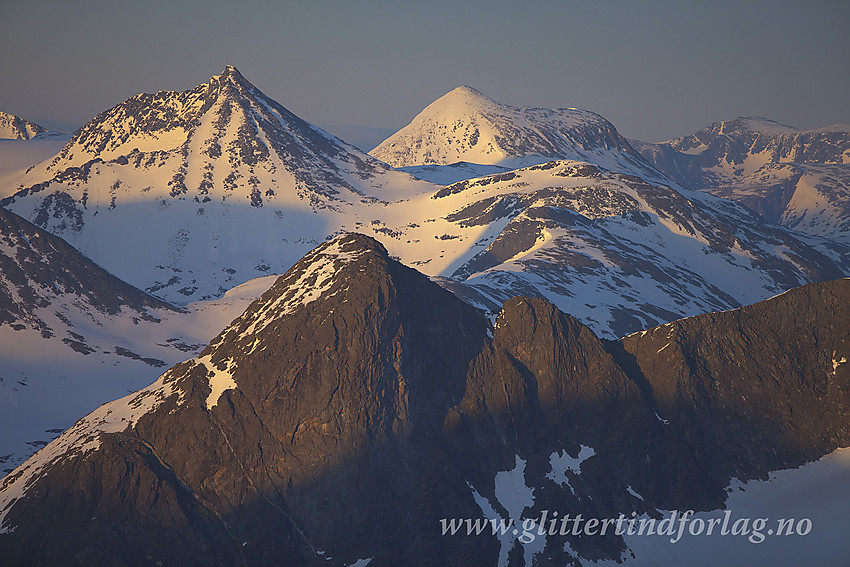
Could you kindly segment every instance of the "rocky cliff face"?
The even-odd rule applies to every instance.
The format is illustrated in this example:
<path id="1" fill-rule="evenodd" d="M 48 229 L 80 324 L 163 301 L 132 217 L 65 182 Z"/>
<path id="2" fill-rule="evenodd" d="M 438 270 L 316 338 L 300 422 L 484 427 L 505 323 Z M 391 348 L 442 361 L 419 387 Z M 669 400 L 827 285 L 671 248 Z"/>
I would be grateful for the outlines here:
<path id="1" fill-rule="evenodd" d="M 845 279 L 819 284 L 811 284 L 785 293 L 770 300 L 727 312 L 706 314 L 674 322 L 622 339 L 623 351 L 649 383 L 659 412 L 675 426 L 687 423 L 694 448 L 699 451 L 695 465 L 714 474 L 758 476 L 765 470 L 795 466 L 798 460 L 811 460 L 847 442 L 850 425 L 841 416 L 847 416 L 850 388 L 846 353 L 850 347 L 842 319 L 850 286 L 850 280 Z"/>
<path id="2" fill-rule="evenodd" d="M 352 237 L 323 246 L 299 263 L 198 357 L 171 370 L 150 389 L 91 415 L 55 443 L 60 447 L 69 439 L 81 441 L 90 452 L 62 453 L 53 464 L 27 463 L 20 478 L 10 474 L 10 491 L 23 482 L 55 484 L 49 477 L 59 468 L 96 467 L 119 484 L 126 475 L 135 480 L 129 491 L 102 491 L 101 478 L 64 477 L 75 504 L 97 513 L 95 523 L 70 537 L 93 533 L 105 539 L 106 556 L 117 553 L 138 530 L 140 507 L 148 506 L 144 540 L 131 545 L 130 558 L 146 548 L 144 555 L 199 564 L 234 564 L 233 557 L 256 564 L 288 557 L 294 565 L 317 560 L 316 551 L 339 541 L 335 554 L 349 556 L 357 541 L 379 529 L 398 536 L 396 552 L 406 545 L 397 498 L 421 498 L 410 479 L 434 469 L 417 445 L 438 433 L 452 401 L 462 395 L 466 365 L 485 337 L 486 319 L 419 274 L 390 260 L 379 244 Z M 191 526 L 188 540 L 207 554 L 173 544 L 182 528 Z M 112 438 L 123 447 L 117 463 L 107 456 Z M 16 538 L 29 528 L 17 527 L 13 533 Z M 184 459 L 199 450 L 205 457 Z M 102 430 L 124 431 L 103 437 Z M 59 550 L 47 560 L 61 560 Z M 50 493 L 63 499 L 58 488 Z M 363 523 L 361 514 L 374 519 Z"/>
<path id="3" fill-rule="evenodd" d="M 506 301 L 493 326 L 477 312 L 418 273 L 395 262 L 375 240 L 347 234 L 310 252 L 194 359 L 174 366 L 150 387 L 97 409 L 5 479 L 0 494 L 0 552 L 14 564 L 27 564 L 346 565 L 372 557 L 371 565 L 475 565 L 522 564 L 529 557 L 544 565 L 621 556 L 628 551 L 621 537 L 545 536 L 528 545 L 514 536 L 450 537 L 441 535 L 441 518 L 532 518 L 547 509 L 607 518 L 680 506 L 706 508 L 721 506 L 730 477 L 753 478 L 779 466 L 798 464 L 850 441 L 847 423 L 850 281 L 813 284 L 741 310 L 695 317 L 615 341 L 601 341 L 585 326 L 541 299 L 517 298 Z"/>

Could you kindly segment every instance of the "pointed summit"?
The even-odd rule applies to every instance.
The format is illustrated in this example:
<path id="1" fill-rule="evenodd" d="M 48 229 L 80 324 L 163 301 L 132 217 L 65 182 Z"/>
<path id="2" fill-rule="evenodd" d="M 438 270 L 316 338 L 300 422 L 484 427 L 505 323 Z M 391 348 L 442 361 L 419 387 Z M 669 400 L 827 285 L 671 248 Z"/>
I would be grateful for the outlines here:
<path id="1" fill-rule="evenodd" d="M 445 95 L 448 96 L 454 94 L 465 96 L 489 98 L 478 90 L 468 85 L 462 85 L 457 87 Z"/>
<path id="2" fill-rule="evenodd" d="M 232 65 L 226 65 L 224 70 L 221 76 L 224 77 L 228 77 L 241 78 L 242 76 L 236 67 Z"/>
<path id="3" fill-rule="evenodd" d="M 472 87 L 464 85 L 452 90 L 430 104 L 414 119 L 413 124 L 421 117 L 425 119 L 436 117 L 448 119 L 457 119 L 462 117 L 468 119 L 481 112 L 496 111 L 501 105 Z"/>
<path id="4" fill-rule="evenodd" d="M 210 84 L 225 84 L 227 83 L 244 85 L 250 88 L 255 88 L 240 72 L 235 66 L 230 65 L 226 65 L 224 70 L 218 75 L 211 76 Z"/>
<path id="5" fill-rule="evenodd" d="M 253 107 L 279 106 L 248 81 L 234 66 L 227 65 L 221 74 L 212 76 L 209 81 L 187 91 L 159 91 L 153 94 L 141 93 L 100 114 L 78 131 L 60 155 L 63 160 L 57 160 L 52 169 L 63 168 L 94 156 L 106 159 L 129 155 L 133 150 L 168 150 L 189 142 L 200 126 L 210 118 L 214 118 L 216 126 L 226 126 L 236 118 L 234 105 L 246 109 Z M 282 119 L 270 121 L 275 128 L 286 126 L 286 122 L 296 118 L 284 109 Z M 244 117 L 248 123 L 256 121 L 250 115 Z"/>

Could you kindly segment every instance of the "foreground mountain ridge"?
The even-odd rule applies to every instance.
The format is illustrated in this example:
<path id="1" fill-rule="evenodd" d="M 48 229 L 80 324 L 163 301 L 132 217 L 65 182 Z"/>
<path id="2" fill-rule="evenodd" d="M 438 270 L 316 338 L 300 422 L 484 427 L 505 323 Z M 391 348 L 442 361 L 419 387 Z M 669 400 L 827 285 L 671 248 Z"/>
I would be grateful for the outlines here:
<path id="1" fill-rule="evenodd" d="M 850 442 L 848 340 L 850 281 L 844 279 L 805 286 L 740 310 L 695 316 L 615 341 L 601 341 L 586 327 L 539 298 L 507 300 L 492 328 L 484 317 L 413 270 L 391 259 L 380 243 L 359 235 L 347 235 L 321 245 L 301 260 L 195 358 L 170 369 L 151 387 L 98 409 L 5 479 L 0 494 L 0 551 L 17 564 L 143 563 L 238 564 L 346 565 L 370 558 L 374 565 L 501 564 L 561 564 L 587 559 L 618 559 L 629 553 L 621 537 L 547 537 L 528 545 L 514 538 L 447 538 L 440 534 L 440 518 L 533 517 L 545 508 L 600 517 L 675 508 L 711 509 L 722 505 L 730 478 L 762 478 L 769 470 L 798 465 Z M 509 475 L 519 497 L 506 499 L 501 475 Z"/>

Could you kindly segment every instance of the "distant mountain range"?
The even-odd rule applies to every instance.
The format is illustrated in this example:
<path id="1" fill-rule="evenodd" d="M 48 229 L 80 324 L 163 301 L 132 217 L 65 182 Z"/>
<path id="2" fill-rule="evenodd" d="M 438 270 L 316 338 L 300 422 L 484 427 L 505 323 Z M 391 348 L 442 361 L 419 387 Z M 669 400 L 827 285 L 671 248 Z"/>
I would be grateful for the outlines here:
<path id="1" fill-rule="evenodd" d="M 771 296 L 807 282 L 834 279 L 850 272 L 850 250 L 844 246 L 807 237 L 768 223 L 740 205 L 697 191 L 673 190 L 668 186 L 584 163 L 555 161 L 502 174 L 464 181 L 446 187 L 415 208 L 429 211 L 435 221 L 418 227 L 397 227 L 388 246 L 409 264 L 430 271 L 432 262 L 452 259 L 448 267 L 441 270 L 444 285 L 485 310 L 498 311 L 504 301 L 516 295 L 543 297 L 590 326 L 600 337 L 615 338 L 677 318 L 710 311 L 727 310 Z M 442 259 L 427 251 L 434 240 L 439 241 Z"/>
<path id="2" fill-rule="evenodd" d="M 61 132 L 51 131 L 37 124 L 8 113 L 0 112 L 0 139 L 25 140 L 39 140 L 60 139 L 67 136 Z"/>
<path id="3" fill-rule="evenodd" d="M 658 144 L 631 141 L 633 145 L 656 167 L 671 179 L 685 187 L 704 190 L 716 195 L 736 200 L 754 210 L 770 221 L 780 223 L 796 230 L 846 243 L 850 241 L 850 125 L 841 124 L 813 130 L 800 130 L 761 118 L 740 118 L 716 123 L 693 135 Z"/>
<path id="4" fill-rule="evenodd" d="M 46 133 L 48 131 L 39 125 L 25 120 L 17 116 L 4 112 L 0 112 L 0 138 L 27 140 L 34 138 L 40 134 Z"/>

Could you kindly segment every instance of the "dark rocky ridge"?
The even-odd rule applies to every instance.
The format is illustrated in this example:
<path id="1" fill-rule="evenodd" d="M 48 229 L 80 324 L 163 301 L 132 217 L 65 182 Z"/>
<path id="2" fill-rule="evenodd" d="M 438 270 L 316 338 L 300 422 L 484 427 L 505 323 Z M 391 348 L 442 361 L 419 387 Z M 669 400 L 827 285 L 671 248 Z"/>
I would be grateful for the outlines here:
<path id="1" fill-rule="evenodd" d="M 850 280 L 844 279 L 819 284 L 809 284 L 764 302 L 723 313 L 712 313 L 677 321 L 622 340 L 623 350 L 633 356 L 642 374 L 649 379 L 659 412 L 674 424 L 688 422 L 701 437 L 699 467 L 729 475 L 760 476 L 764 470 L 796 466 L 798 459 L 812 460 L 847 443 L 850 425 L 846 419 L 850 406 L 850 374 L 843 360 L 850 349 L 846 318 Z M 714 460 L 718 453 L 727 453 L 727 460 Z"/>
<path id="2" fill-rule="evenodd" d="M 470 486 L 504 515 L 506 510 L 494 493 L 493 475 L 525 460 L 525 483 L 534 488 L 534 505 L 524 516 L 535 517 L 544 509 L 604 517 L 666 509 L 720 507 L 729 478 L 763 477 L 768 470 L 813 459 L 849 441 L 850 365 L 834 363 L 849 353 L 850 280 L 812 284 L 740 310 L 694 317 L 615 341 L 602 341 L 577 321 L 540 299 L 516 298 L 506 302 L 489 337 L 488 323 L 480 314 L 411 269 L 392 261 L 378 242 L 352 234 L 322 245 L 299 262 L 194 360 L 177 365 L 134 399 L 103 407 L 44 450 L 44 468 L 34 473 L 26 464 L 4 480 L 0 503 L 29 475 L 28 492 L 5 511 L 0 553 L 14 564 L 205 565 L 344 565 L 372 556 L 371 565 L 494 565 L 500 545 L 493 537 L 441 537 L 439 518 L 475 518 L 481 515 Z M 579 454 L 580 444 L 595 449 L 578 474 L 567 473 L 572 490 L 546 478 L 553 453 Z M 569 538 L 571 548 L 587 559 L 620 557 L 625 545 L 619 537 Z M 157 400 L 124 431 L 98 434 L 96 424 L 109 411 L 148 403 Z M 563 550 L 563 540 L 552 539 L 537 564 L 565 565 L 576 559 Z M 234 387 L 211 396 L 210 374 L 231 373 Z M 48 455 L 76 435 L 80 439 L 52 462 Z M 85 453 L 82 443 L 96 439 L 101 446 Z M 627 485 L 643 495 L 643 503 L 628 495 Z M 510 564 L 522 563 L 515 548 Z"/>

